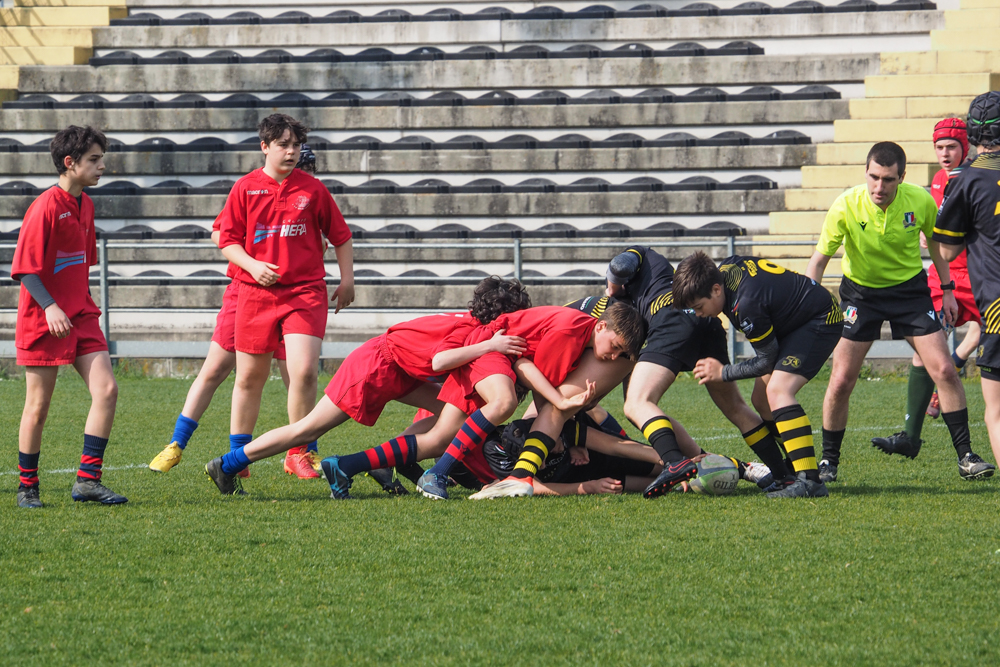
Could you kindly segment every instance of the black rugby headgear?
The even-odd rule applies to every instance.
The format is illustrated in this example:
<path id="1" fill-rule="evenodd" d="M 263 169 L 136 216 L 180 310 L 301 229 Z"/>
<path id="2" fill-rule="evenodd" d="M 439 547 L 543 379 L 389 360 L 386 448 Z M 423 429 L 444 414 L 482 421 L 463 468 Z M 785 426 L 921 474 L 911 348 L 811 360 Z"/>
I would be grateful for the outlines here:
<path id="1" fill-rule="evenodd" d="M 1000 91 L 991 91 L 980 95 L 974 99 L 970 106 L 967 119 L 967 129 L 969 143 L 978 146 L 990 147 L 1000 144 Z"/>

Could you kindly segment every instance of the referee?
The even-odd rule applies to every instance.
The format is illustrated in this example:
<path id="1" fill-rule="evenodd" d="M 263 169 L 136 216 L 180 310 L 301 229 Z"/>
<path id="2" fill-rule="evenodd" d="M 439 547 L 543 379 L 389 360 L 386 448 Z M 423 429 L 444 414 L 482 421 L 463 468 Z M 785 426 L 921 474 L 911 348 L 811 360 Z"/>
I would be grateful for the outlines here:
<path id="1" fill-rule="evenodd" d="M 979 96 L 971 104 L 967 121 L 969 143 L 980 147 L 978 157 L 969 165 L 962 165 L 958 178 L 948 184 L 933 232 L 933 240 L 942 243 L 941 252 L 945 259 L 954 259 L 967 246 L 970 281 L 983 322 L 983 333 L 977 355 L 977 364 L 980 368 L 982 389 L 986 406 L 985 419 L 995 459 L 1000 458 L 1000 277 L 1000 183 L 1000 92 L 993 91 Z M 992 474 L 992 468 L 982 476 Z"/>
<path id="2" fill-rule="evenodd" d="M 849 399 L 872 341 L 879 339 L 883 321 L 889 321 L 894 339 L 905 338 L 924 362 L 927 371 L 938 387 L 942 413 L 958 455 L 959 473 L 965 480 L 992 476 L 994 469 L 972 452 L 965 393 L 953 363 L 933 304 L 920 253 L 920 231 L 931 240 L 937 211 L 933 198 L 924 188 L 903 182 L 907 156 L 896 143 L 883 142 L 873 145 L 866 160 L 866 184 L 848 190 L 836 200 L 826 216 L 819 241 L 805 274 L 819 283 L 831 257 L 844 245 L 843 272 L 840 294 L 844 315 L 843 337 L 833 352 L 833 367 L 823 406 L 823 457 L 819 466 L 822 481 L 835 481 L 848 417 Z M 952 324 L 958 311 L 947 261 L 941 257 L 938 241 L 928 241 L 929 252 L 940 277 L 943 293 L 942 318 Z M 913 458 L 917 454 L 913 447 L 894 452 Z"/>

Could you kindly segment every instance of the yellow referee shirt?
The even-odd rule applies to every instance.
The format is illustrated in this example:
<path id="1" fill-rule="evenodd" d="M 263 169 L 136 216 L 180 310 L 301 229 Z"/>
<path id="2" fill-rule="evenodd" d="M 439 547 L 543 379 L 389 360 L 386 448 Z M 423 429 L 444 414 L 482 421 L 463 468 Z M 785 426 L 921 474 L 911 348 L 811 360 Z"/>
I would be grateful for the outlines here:
<path id="1" fill-rule="evenodd" d="M 921 231 L 930 239 L 936 219 L 937 207 L 932 196 L 922 187 L 904 182 L 899 184 L 895 199 L 884 212 L 871 201 L 866 185 L 862 184 L 847 191 L 836 200 L 827 214 L 816 250 L 824 255 L 833 256 L 842 244 L 845 250 L 842 262 L 843 274 L 854 282 L 867 287 L 880 288 L 895 286 L 915 277 L 923 268 L 919 236 Z"/>

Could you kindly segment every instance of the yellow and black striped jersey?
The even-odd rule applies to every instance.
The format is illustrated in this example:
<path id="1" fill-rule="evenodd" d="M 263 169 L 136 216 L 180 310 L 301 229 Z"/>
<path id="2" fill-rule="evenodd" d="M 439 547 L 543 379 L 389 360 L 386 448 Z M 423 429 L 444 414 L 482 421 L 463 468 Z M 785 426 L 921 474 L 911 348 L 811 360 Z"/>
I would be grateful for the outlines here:
<path id="1" fill-rule="evenodd" d="M 949 179 L 933 232 L 933 239 L 943 244 L 953 245 L 966 244 L 968 251 L 968 272 L 977 307 L 983 315 L 984 332 L 989 333 L 1000 333 L 1000 153 L 983 153 L 970 163 L 968 161 L 955 170 L 960 173 Z"/>
<path id="2" fill-rule="evenodd" d="M 627 298 L 641 313 L 648 322 L 655 312 L 665 306 L 673 305 L 671 292 L 674 268 L 667 259 L 650 248 L 636 245 L 628 248 L 623 254 L 634 254 L 640 260 L 636 269 L 623 285 Z"/>
<path id="3" fill-rule="evenodd" d="M 725 312 L 735 326 L 739 327 L 754 348 L 764 347 L 774 339 L 780 340 L 785 335 L 799 328 L 815 318 L 825 314 L 829 325 L 843 321 L 843 315 L 835 298 L 824 288 L 811 279 L 780 266 L 769 260 L 755 257 L 734 256 L 724 259 L 720 269 L 723 273 L 725 297 Z"/>

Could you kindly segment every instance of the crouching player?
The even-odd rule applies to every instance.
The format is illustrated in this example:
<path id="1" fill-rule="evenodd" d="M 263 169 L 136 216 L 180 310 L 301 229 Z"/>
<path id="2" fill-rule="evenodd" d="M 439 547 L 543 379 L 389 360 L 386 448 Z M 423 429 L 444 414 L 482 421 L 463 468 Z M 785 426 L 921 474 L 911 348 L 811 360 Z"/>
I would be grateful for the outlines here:
<path id="1" fill-rule="evenodd" d="M 673 279 L 674 308 L 690 308 L 701 317 L 715 317 L 723 313 L 740 328 L 757 353 L 755 357 L 738 363 L 725 365 L 712 358 L 700 359 L 693 372 L 702 383 L 756 378 L 755 395 L 764 394 L 795 474 L 775 481 L 767 496 L 774 498 L 799 497 L 823 497 L 828 495 L 825 485 L 820 481 L 810 422 L 795 395 L 819 371 L 840 340 L 843 318 L 838 302 L 825 288 L 808 278 L 761 258 L 734 256 L 723 261 L 721 269 L 702 251 L 680 261 Z M 757 408 L 761 411 L 763 401 L 757 400 Z"/>
<path id="2" fill-rule="evenodd" d="M 42 434 L 60 366 L 72 364 L 83 379 L 93 399 L 84 430 L 83 454 L 71 496 L 76 501 L 95 501 L 105 504 L 125 503 L 128 499 L 101 485 L 103 458 L 114 420 L 118 390 L 110 360 L 107 343 L 99 324 L 100 312 L 89 293 L 89 267 L 98 263 L 93 203 L 82 188 L 97 185 L 105 167 L 103 157 L 108 144 L 104 134 L 92 128 L 72 126 L 56 134 L 49 147 L 60 181 L 33 201 L 24 218 L 12 263 L 11 276 L 21 282 L 16 330 L 17 363 L 26 367 L 26 397 L 19 430 L 19 488 L 16 501 L 21 508 L 40 508 L 38 465 Z"/>
<path id="3" fill-rule="evenodd" d="M 484 322 L 492 322 L 501 314 L 530 306 L 530 299 L 520 282 L 492 276 L 477 285 L 468 313 L 442 314 L 419 318 L 393 326 L 384 334 L 368 341 L 348 356 L 332 378 L 319 402 L 304 419 L 266 433 L 246 446 L 237 448 L 208 464 L 207 470 L 221 492 L 228 495 L 243 491 L 235 476 L 251 462 L 275 455 L 316 439 L 350 419 L 367 426 L 374 425 L 387 403 L 395 400 L 439 414 L 443 404 L 436 398 L 441 386 L 433 382 L 443 371 L 432 366 L 432 360 L 441 350 L 461 347 L 470 332 Z M 402 464 L 415 450 L 415 433 L 424 432 L 435 420 L 423 419 L 398 438 L 371 452 L 372 462 L 386 461 L 378 466 L 368 462 L 368 469 Z M 456 351 L 458 365 L 491 351 L 516 354 L 523 350 L 523 340 L 499 334 L 488 340 Z"/>

